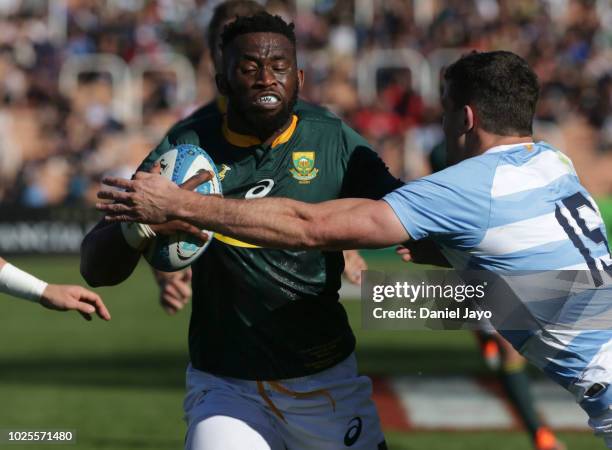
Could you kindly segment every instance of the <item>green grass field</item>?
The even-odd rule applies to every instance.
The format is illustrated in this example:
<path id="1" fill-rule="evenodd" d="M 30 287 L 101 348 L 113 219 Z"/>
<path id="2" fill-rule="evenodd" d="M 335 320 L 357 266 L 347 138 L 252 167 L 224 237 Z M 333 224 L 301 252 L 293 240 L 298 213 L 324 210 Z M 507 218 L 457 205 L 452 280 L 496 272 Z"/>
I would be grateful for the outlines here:
<path id="1" fill-rule="evenodd" d="M 77 445 L 53 445 L 49 448 L 130 450 L 135 449 L 182 449 L 184 429 L 182 418 L 183 375 L 187 359 L 186 344 L 187 312 L 170 318 L 158 307 L 156 286 L 146 266 L 140 265 L 130 279 L 119 287 L 99 289 L 114 317 L 110 323 L 84 321 L 75 313 L 52 312 L 26 302 L 1 296 L 0 333 L 0 430 L 19 429 L 76 429 Z M 359 302 L 347 302 L 347 307 L 358 337 L 358 355 L 361 371 L 373 374 L 400 374 L 481 373 L 485 371 L 471 335 L 461 332 L 377 332 L 359 330 Z M 517 450 L 530 448 L 526 435 L 518 432 L 439 433 L 438 432 L 388 433 L 389 449 L 401 450 Z M 60 283 L 80 283 L 77 258 L 14 258 L 11 262 L 47 280 Z M 605 447 L 587 433 L 561 433 L 570 450 L 590 450 Z M 373 268 L 384 269 L 385 261 L 374 256 L 370 258 Z M 39 449 L 48 447 L 40 445 L 7 445 L 6 448 Z"/>

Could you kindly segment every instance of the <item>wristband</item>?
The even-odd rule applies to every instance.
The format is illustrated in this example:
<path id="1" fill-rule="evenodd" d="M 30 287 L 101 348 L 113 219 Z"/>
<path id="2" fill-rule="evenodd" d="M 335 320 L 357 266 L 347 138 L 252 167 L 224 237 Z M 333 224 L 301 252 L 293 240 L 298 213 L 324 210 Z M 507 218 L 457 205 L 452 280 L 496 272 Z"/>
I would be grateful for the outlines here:
<path id="1" fill-rule="evenodd" d="M 128 245 L 138 251 L 142 252 L 150 242 L 152 240 L 156 237 L 156 234 L 149 225 L 145 224 L 130 222 L 121 222 L 121 231 Z"/>
<path id="2" fill-rule="evenodd" d="M 48 284 L 45 282 L 27 273 L 8 263 L 6 263 L 0 270 L 0 292 L 34 302 L 39 302 L 40 299 Z"/>

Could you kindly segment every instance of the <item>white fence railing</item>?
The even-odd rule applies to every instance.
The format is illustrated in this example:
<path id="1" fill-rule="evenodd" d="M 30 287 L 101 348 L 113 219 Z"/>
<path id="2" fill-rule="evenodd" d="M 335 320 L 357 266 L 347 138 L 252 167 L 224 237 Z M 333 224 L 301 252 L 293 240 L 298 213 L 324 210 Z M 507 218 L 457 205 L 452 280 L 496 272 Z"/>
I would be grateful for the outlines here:
<path id="1" fill-rule="evenodd" d="M 173 73 L 176 80 L 176 95 L 169 100 L 173 108 L 194 103 L 197 96 L 197 81 L 196 70 L 185 56 L 175 53 L 164 53 L 152 56 L 146 55 L 137 56 L 129 64 L 116 55 L 104 54 L 72 55 L 64 62 L 59 75 L 60 92 L 68 96 L 77 88 L 80 75 L 84 73 L 107 73 L 112 81 L 113 95 L 111 109 L 114 116 L 128 125 L 137 127 L 142 124 L 142 98 L 143 78 L 146 73 L 159 72 Z M 423 98 L 427 105 L 435 105 L 439 100 L 439 78 L 440 70 L 460 56 L 464 51 L 460 49 L 440 49 L 433 52 L 427 57 L 414 49 L 405 48 L 401 49 L 375 50 L 363 54 L 357 60 L 357 90 L 360 102 L 365 105 L 374 103 L 378 95 L 377 76 L 381 70 L 402 68 L 410 70 L 413 87 Z M 328 56 L 322 59 L 330 66 L 334 62 Z M 308 60 L 312 62 L 314 55 L 308 54 Z"/>
<path id="2" fill-rule="evenodd" d="M 116 55 L 106 54 L 75 55 L 68 58 L 62 66 L 59 76 L 59 88 L 61 93 L 68 97 L 77 89 L 80 75 L 86 73 L 109 74 L 112 86 L 111 110 L 113 117 L 131 128 L 141 127 L 143 122 L 143 102 L 142 95 L 145 74 L 155 72 L 170 72 L 175 74 L 176 80 L 176 95 L 169 99 L 172 107 L 178 107 L 195 102 L 197 93 L 197 83 L 195 70 L 187 58 L 182 55 L 173 53 L 164 53 L 151 57 L 147 55 L 139 55 L 128 64 Z"/>
<path id="3" fill-rule="evenodd" d="M 68 97 L 78 88 L 79 80 L 79 76 L 84 73 L 108 74 L 111 81 L 113 93 L 111 103 L 111 112 L 116 119 L 127 123 L 131 123 L 131 112 L 133 99 L 131 87 L 132 81 L 132 76 L 129 67 L 122 58 L 112 54 L 89 54 L 85 55 L 75 55 L 68 58 L 62 66 L 59 75 L 59 89 L 62 94 Z"/>

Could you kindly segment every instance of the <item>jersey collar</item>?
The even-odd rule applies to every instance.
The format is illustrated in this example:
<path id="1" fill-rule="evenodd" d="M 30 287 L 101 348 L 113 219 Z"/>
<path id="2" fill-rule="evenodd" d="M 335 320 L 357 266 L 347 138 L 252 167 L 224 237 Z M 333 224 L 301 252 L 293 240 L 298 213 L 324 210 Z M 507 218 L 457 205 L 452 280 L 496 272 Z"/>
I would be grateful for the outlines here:
<path id="1" fill-rule="evenodd" d="M 226 114 L 227 110 L 227 97 L 220 95 L 216 97 L 215 101 L 218 109 L 221 113 L 222 114 Z"/>
<path id="2" fill-rule="evenodd" d="M 229 143 L 235 146 L 244 148 L 259 145 L 263 142 L 260 139 L 254 136 L 237 133 L 229 129 L 227 122 L 227 116 L 224 116 L 222 131 L 225 138 Z M 274 147 L 286 143 L 292 136 L 297 126 L 298 118 L 295 114 L 292 117 L 291 123 L 287 129 L 282 133 L 272 142 L 271 147 Z"/>
<path id="3" fill-rule="evenodd" d="M 534 145 L 535 145 L 534 142 L 527 142 L 523 143 L 502 145 L 501 145 L 493 147 L 485 151 L 484 154 L 503 152 L 512 148 L 522 146 L 526 147 L 529 151 L 533 149 Z"/>

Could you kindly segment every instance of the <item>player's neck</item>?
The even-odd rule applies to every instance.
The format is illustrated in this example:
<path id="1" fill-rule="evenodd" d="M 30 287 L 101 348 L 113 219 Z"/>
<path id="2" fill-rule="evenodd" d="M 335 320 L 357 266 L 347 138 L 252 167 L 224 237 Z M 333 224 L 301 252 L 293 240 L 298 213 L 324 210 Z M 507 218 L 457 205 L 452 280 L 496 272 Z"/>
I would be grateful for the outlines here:
<path id="1" fill-rule="evenodd" d="M 533 142 L 533 138 L 531 135 L 525 136 L 505 136 L 488 133 L 483 131 L 483 132 L 478 133 L 478 137 L 475 141 L 473 146 L 474 150 L 472 154 L 477 155 L 484 153 L 494 147 L 509 145 L 515 145 Z"/>

